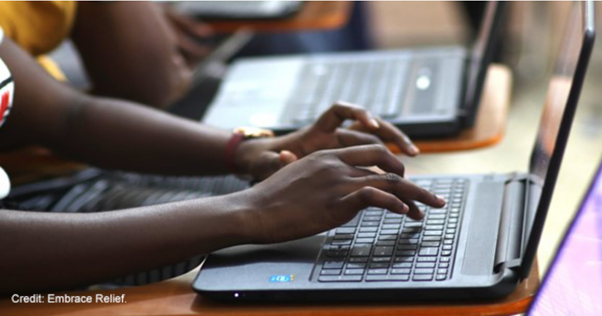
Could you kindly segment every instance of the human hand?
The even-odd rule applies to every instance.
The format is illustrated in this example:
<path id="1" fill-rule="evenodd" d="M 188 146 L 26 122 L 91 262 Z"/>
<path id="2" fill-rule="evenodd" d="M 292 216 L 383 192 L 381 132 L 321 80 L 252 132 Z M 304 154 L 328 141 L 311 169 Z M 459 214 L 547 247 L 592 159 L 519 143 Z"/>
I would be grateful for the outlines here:
<path id="1" fill-rule="evenodd" d="M 244 172 L 250 174 L 256 179 L 261 180 L 266 178 L 284 166 L 318 150 L 329 149 L 371 144 L 381 144 L 386 141 L 395 144 L 404 153 L 410 156 L 418 155 L 419 151 L 405 134 L 391 124 L 376 117 L 372 117 L 369 112 L 359 107 L 339 101 L 323 114 L 313 125 L 290 134 L 275 138 L 267 139 L 257 139 L 244 142 L 239 146 L 235 155 L 235 163 Z M 339 127 L 347 120 L 355 120 L 347 130 Z"/>
<path id="2" fill-rule="evenodd" d="M 178 12 L 169 4 L 158 4 L 170 26 L 176 38 L 178 47 L 188 66 L 192 68 L 211 53 L 212 47 L 204 43 L 208 39 L 214 35 L 213 31 L 208 25 Z"/>
<path id="3" fill-rule="evenodd" d="M 365 145 L 341 149 L 318 151 L 283 168 L 264 181 L 243 192 L 249 208 L 247 216 L 250 229 L 247 235 L 255 237 L 251 242 L 264 243 L 281 242 L 313 235 L 339 226 L 349 221 L 361 210 L 371 206 L 382 208 L 417 219 L 423 218 L 424 214 L 419 210 L 414 201 L 418 201 L 430 206 L 439 208 L 445 206 L 445 200 L 403 178 L 404 166 L 395 156 L 382 145 Z M 387 173 L 377 174 L 362 167 L 377 166 Z"/>

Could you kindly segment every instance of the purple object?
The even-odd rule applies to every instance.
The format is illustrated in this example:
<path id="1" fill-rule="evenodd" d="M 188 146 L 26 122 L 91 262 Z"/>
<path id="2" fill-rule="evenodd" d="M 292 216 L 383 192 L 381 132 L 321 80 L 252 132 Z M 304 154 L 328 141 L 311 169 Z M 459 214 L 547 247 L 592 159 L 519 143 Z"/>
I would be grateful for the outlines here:
<path id="1" fill-rule="evenodd" d="M 554 261 L 537 295 L 528 315 L 543 315 L 547 316 L 560 315 L 602 315 L 602 173 L 600 168 L 595 179 L 561 245 Z"/>

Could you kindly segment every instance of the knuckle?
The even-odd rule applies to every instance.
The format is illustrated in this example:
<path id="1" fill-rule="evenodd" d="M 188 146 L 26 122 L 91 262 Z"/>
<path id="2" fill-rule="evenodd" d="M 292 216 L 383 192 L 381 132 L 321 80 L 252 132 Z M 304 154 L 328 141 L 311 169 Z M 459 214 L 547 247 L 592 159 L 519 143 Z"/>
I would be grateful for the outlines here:
<path id="1" fill-rule="evenodd" d="M 378 153 L 379 155 L 383 155 L 389 152 L 388 151 L 383 145 L 379 144 L 369 144 L 371 145 L 367 145 L 369 150 Z"/>
<path id="2" fill-rule="evenodd" d="M 402 179 L 400 176 L 394 173 L 386 173 L 382 175 L 382 176 L 387 183 L 392 184 L 396 184 L 401 183 Z"/>
<path id="3" fill-rule="evenodd" d="M 370 187 L 364 187 L 360 190 L 359 195 L 359 197 L 362 202 L 367 203 L 374 199 L 376 195 L 376 191 L 374 188 Z"/>

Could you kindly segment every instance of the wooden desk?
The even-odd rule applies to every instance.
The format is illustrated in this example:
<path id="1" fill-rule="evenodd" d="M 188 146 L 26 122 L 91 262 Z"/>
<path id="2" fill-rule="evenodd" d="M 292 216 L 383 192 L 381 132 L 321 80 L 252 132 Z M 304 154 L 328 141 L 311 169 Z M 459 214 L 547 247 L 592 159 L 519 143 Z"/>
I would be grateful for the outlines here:
<path id="1" fill-rule="evenodd" d="M 504 136 L 508 112 L 511 101 L 512 77 L 510 69 L 502 65 L 492 65 L 488 71 L 476 122 L 473 128 L 462 131 L 459 135 L 448 138 L 433 139 L 416 141 L 415 143 L 423 153 L 445 152 L 466 150 L 482 148 L 493 145 L 499 142 Z M 399 152 L 397 148 L 393 146 L 388 147 L 394 152 Z"/>
<path id="2" fill-rule="evenodd" d="M 289 18 L 270 20 L 212 20 L 206 21 L 215 31 L 225 33 L 230 33 L 244 27 L 259 32 L 273 32 L 296 31 L 323 30 L 340 28 L 346 24 L 350 16 L 350 12 L 352 3 L 348 1 L 308 1 L 303 4 L 301 11 Z"/>
<path id="3" fill-rule="evenodd" d="M 525 312 L 539 286 L 539 279 L 536 264 L 529 278 L 523 282 L 513 294 L 501 300 L 469 302 L 381 303 L 358 303 L 282 304 L 263 304 L 241 305 L 213 302 L 195 294 L 191 288 L 191 282 L 198 272 L 198 268 L 178 278 L 151 285 L 107 291 L 70 292 L 70 295 L 94 295 L 101 293 L 105 295 L 114 294 L 118 296 L 125 294 L 126 304 L 13 304 L 8 297 L 0 300 L 0 314 L 5 315 L 128 315 L 275 315 L 338 315 L 342 316 L 387 315 L 444 315 L 448 316 L 493 315 L 511 315 Z"/>

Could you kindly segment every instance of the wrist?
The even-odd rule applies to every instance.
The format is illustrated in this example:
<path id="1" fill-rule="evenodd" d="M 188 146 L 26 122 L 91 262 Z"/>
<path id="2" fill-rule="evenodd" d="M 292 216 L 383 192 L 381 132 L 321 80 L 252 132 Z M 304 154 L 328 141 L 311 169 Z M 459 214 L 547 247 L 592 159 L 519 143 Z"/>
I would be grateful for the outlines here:
<path id="1" fill-rule="evenodd" d="M 234 130 L 232 135 L 226 146 L 226 163 L 231 173 L 244 174 L 249 174 L 252 168 L 253 160 L 257 157 L 264 151 L 270 149 L 268 145 L 272 142 L 267 139 L 272 139 L 274 135 L 272 131 L 254 128 L 238 128 Z"/>
<path id="2" fill-rule="evenodd" d="M 256 205 L 260 205 L 257 201 L 257 196 L 251 192 L 256 190 L 250 189 L 228 195 L 228 206 L 230 211 L 233 212 L 233 221 L 235 229 L 235 239 L 239 241 L 240 244 L 255 244 L 262 243 L 262 238 L 264 231 L 263 225 L 260 214 L 260 208 Z"/>

